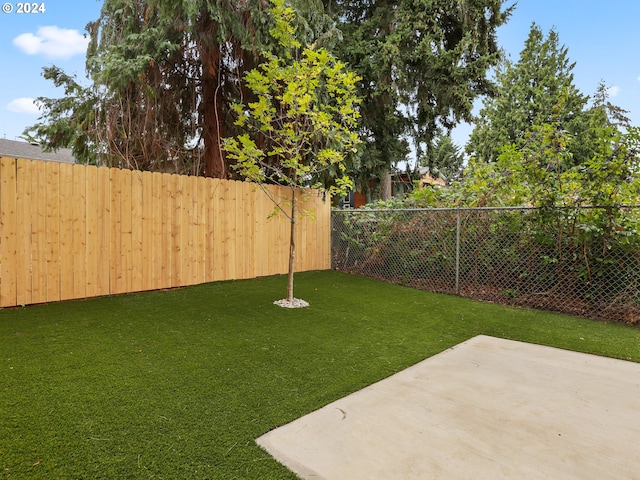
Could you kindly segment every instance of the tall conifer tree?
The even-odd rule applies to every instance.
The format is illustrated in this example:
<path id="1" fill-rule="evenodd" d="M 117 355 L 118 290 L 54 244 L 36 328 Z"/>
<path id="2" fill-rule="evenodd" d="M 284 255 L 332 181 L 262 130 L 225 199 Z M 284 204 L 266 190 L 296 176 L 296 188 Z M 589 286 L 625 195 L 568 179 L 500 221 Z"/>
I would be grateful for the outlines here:
<path id="1" fill-rule="evenodd" d="M 588 152 L 581 151 L 581 144 L 585 145 L 588 128 L 584 110 L 589 98 L 582 94 L 574 84 L 573 71 L 575 64 L 570 61 L 567 48 L 559 44 L 559 36 L 554 29 L 545 37 L 540 27 L 533 23 L 517 63 L 505 60 L 497 71 L 496 78 L 499 89 L 494 97 L 486 99 L 466 148 L 467 152 L 481 162 L 491 162 L 496 160 L 506 145 L 525 146 L 534 128 L 553 123 L 576 139 L 569 148 L 571 162 L 581 163 L 589 156 Z"/>
<path id="2" fill-rule="evenodd" d="M 371 181 L 379 181 L 392 165 L 405 159 L 410 150 L 409 142 L 413 141 L 419 156 L 432 142 L 442 129 L 450 129 L 462 120 L 471 121 L 473 102 L 478 96 L 492 93 L 492 84 L 486 78 L 486 71 L 497 64 L 500 56 L 496 41 L 496 29 L 507 20 L 511 8 L 502 10 L 504 0 L 324 0 L 326 12 L 332 15 L 343 34 L 343 41 L 337 47 L 337 55 L 347 62 L 363 79 L 360 85 L 360 95 L 363 99 L 361 130 L 365 145 L 360 164 L 352 167 L 358 174 L 360 183 L 366 185 Z"/>

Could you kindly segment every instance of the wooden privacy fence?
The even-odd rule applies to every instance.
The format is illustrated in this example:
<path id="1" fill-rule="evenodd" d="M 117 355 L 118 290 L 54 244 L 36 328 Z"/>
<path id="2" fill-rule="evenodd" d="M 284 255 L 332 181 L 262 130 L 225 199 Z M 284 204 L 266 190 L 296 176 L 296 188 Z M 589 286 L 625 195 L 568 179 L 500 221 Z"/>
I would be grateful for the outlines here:
<path id="1" fill-rule="evenodd" d="M 184 286 L 219 280 L 238 279 L 285 273 L 288 268 L 289 240 L 289 221 L 282 215 L 270 216 L 275 206 L 257 184 L 215 179 L 0 157 L 0 307 L 21 305 Z M 304 210 L 314 211 L 314 216 L 298 219 L 296 271 L 330 269 L 330 204 L 315 192 L 304 199 Z M 285 201 L 289 191 L 279 187 L 268 187 L 271 197 Z"/>

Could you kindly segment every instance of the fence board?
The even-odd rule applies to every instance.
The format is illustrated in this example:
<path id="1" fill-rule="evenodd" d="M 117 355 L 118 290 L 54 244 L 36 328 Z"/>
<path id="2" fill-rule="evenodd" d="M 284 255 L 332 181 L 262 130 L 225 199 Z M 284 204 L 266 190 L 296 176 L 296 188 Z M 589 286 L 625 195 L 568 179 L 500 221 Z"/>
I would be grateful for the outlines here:
<path id="1" fill-rule="evenodd" d="M 207 238 L 207 212 L 211 207 L 210 199 L 208 196 L 208 187 L 211 183 L 207 178 L 201 177 L 196 177 L 197 199 L 197 225 L 196 254 L 195 258 L 196 264 L 196 283 L 203 283 L 207 281 L 207 250 L 206 246 Z"/>
<path id="2" fill-rule="evenodd" d="M 172 193 L 170 190 L 170 175 L 166 174 L 161 174 L 158 179 L 162 187 L 158 191 L 158 201 L 161 206 L 161 211 L 160 216 L 157 220 L 160 234 L 159 239 L 160 252 L 158 265 L 159 267 L 156 277 L 158 283 L 155 288 L 167 288 L 171 286 L 170 282 L 171 276 L 171 215 Z"/>
<path id="3" fill-rule="evenodd" d="M 210 280 L 214 281 L 224 279 L 222 260 L 223 243 L 222 238 L 223 233 L 222 214 L 225 205 L 223 201 L 224 196 L 222 191 L 226 188 L 227 183 L 217 179 L 213 179 L 211 191 L 212 191 L 213 205 L 212 211 L 209 216 L 209 220 L 211 223 L 209 244 L 209 257 L 208 268 L 210 272 Z"/>
<path id="4" fill-rule="evenodd" d="M 254 248 L 254 273 L 256 277 L 268 275 L 269 270 L 269 244 L 268 235 L 269 229 L 268 217 L 272 210 L 272 204 L 268 197 L 261 188 L 256 186 L 253 191 L 255 201 L 254 218 L 255 229 Z"/>
<path id="5" fill-rule="evenodd" d="M 154 209 L 153 186 L 153 173 L 144 171 L 141 175 L 142 191 L 142 209 L 141 213 L 142 217 L 141 235 L 142 273 L 142 281 L 141 290 L 150 290 L 154 288 L 153 273 L 154 253 L 154 244 L 155 240 L 154 233 Z"/>
<path id="6" fill-rule="evenodd" d="M 132 287 L 133 264 L 132 259 L 132 187 L 131 182 L 132 172 L 128 170 L 119 170 L 120 177 L 119 181 L 121 185 L 120 203 L 121 213 L 121 281 L 119 293 L 134 291 Z"/>
<path id="7" fill-rule="evenodd" d="M 17 234 L 16 236 L 17 225 L 16 202 L 16 165 L 14 159 L 2 158 L 0 162 L 0 226 L 1 230 L 0 239 L 0 266 L 1 270 L 0 301 L 7 304 L 15 304 L 17 299 L 16 270 Z"/>
<path id="8" fill-rule="evenodd" d="M 121 194 L 122 196 L 121 169 L 110 169 L 110 181 L 109 185 L 110 189 L 110 223 L 109 236 L 110 276 L 110 291 L 117 294 L 124 292 L 122 285 L 123 281 L 122 276 L 122 245 L 121 241 L 122 237 Z"/>
<path id="9" fill-rule="evenodd" d="M 74 269 L 73 280 L 73 298 L 83 298 L 87 296 L 87 222 L 86 174 L 88 169 L 81 165 L 73 165 L 72 205 L 73 211 L 73 236 L 72 245 Z"/>
<path id="10" fill-rule="evenodd" d="M 87 244 L 86 253 L 86 284 L 85 291 L 87 297 L 98 296 L 98 285 L 99 254 L 98 250 L 99 242 L 99 211 L 100 207 L 98 191 L 98 169 L 94 166 L 85 167 L 86 203 L 86 240 Z"/>
<path id="11" fill-rule="evenodd" d="M 54 162 L 48 162 L 45 167 L 46 177 L 46 230 L 47 242 L 46 257 L 47 279 L 47 292 L 46 297 L 48 302 L 60 300 L 60 249 L 59 245 L 60 239 L 60 185 L 59 187 L 60 175 L 59 164 Z"/>
<path id="12" fill-rule="evenodd" d="M 31 301 L 35 303 L 47 302 L 47 270 L 46 266 L 47 250 L 46 217 L 46 164 L 43 162 L 32 162 L 32 185 L 31 226 L 32 290 Z"/>
<path id="13" fill-rule="evenodd" d="M 73 243 L 73 166 L 68 164 L 59 164 L 59 195 L 60 225 L 59 230 L 60 234 L 59 249 L 60 300 L 65 300 L 74 298 L 73 292 L 75 267 L 74 258 L 83 255 L 79 252 L 74 254 Z"/>
<path id="14" fill-rule="evenodd" d="M 273 211 L 273 204 L 261 188 L 254 185 L 232 181 L 47 162 L 0 158 L 0 307 L 180 286 L 210 281 L 252 277 L 286 272 L 288 255 L 288 223 L 284 215 L 268 218 Z M 316 245 L 319 229 L 305 218 L 298 225 L 300 239 L 310 245 L 299 248 L 297 271 L 316 266 L 322 249 L 329 246 Z M 268 187 L 272 197 L 286 203 L 288 190 L 278 187 Z M 309 200 L 313 208 L 324 208 Z"/>
<path id="15" fill-rule="evenodd" d="M 111 230 L 110 226 L 112 221 L 111 210 L 111 190 L 110 186 L 111 178 L 110 174 L 112 170 L 105 168 L 97 168 L 98 216 L 98 231 L 96 249 L 98 254 L 97 285 L 97 295 L 106 295 L 111 293 L 111 249 L 110 244 L 111 234 Z"/>
<path id="16" fill-rule="evenodd" d="M 197 283 L 197 271 L 195 249 L 197 238 L 197 190 L 196 177 L 188 176 L 180 176 L 181 181 L 183 200 L 184 204 L 182 210 L 182 225 L 183 237 L 181 243 L 185 249 L 182 253 L 183 277 L 182 285 L 192 285 Z"/>
<path id="17" fill-rule="evenodd" d="M 130 175 L 131 179 L 131 253 L 130 258 L 131 266 L 130 271 L 131 291 L 135 292 L 143 290 L 143 274 L 142 272 L 144 263 L 143 258 L 143 225 L 143 195 L 142 172 L 136 171 L 132 171 Z"/>
<path id="18" fill-rule="evenodd" d="M 205 220 L 204 245 L 204 261 L 203 265 L 204 269 L 204 282 L 214 281 L 214 265 L 213 261 L 215 253 L 213 249 L 215 234 L 214 228 L 215 210 L 215 189 L 216 183 L 221 181 L 217 179 L 203 179 L 202 180 L 204 191 L 204 198 L 203 202 L 206 207 L 203 216 Z"/>
<path id="19" fill-rule="evenodd" d="M 17 221 L 16 242 L 16 300 L 18 304 L 30 304 L 32 300 L 31 259 L 31 226 L 32 182 L 32 163 L 24 159 L 17 159 L 16 216 Z"/>

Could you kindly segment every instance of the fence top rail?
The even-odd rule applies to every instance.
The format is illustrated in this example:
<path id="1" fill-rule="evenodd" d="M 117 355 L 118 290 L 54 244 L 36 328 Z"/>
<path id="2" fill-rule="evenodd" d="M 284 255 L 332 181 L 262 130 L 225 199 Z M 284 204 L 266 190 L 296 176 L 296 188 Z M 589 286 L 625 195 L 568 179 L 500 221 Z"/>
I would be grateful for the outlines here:
<path id="1" fill-rule="evenodd" d="M 453 211 L 525 211 L 551 209 L 556 210 L 571 210 L 604 209 L 639 209 L 640 205 L 626 205 L 604 206 L 595 205 L 591 206 L 559 206 L 545 207 L 519 206 L 483 207 L 447 207 L 415 208 L 361 209 L 332 209 L 332 212 L 341 213 L 363 213 L 398 212 L 422 212 Z"/>

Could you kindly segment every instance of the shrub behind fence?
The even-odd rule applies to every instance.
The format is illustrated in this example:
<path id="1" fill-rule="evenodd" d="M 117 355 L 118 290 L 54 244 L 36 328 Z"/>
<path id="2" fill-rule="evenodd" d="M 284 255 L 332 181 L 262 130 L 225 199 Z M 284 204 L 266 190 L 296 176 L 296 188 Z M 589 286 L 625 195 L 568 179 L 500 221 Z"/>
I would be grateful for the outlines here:
<path id="1" fill-rule="evenodd" d="M 640 207 L 591 207 L 586 208 L 513 208 L 459 209 L 371 210 L 339 210 L 332 213 L 332 258 L 333 268 L 431 291 L 461 295 L 483 300 L 640 324 L 640 236 L 638 232 Z"/>

